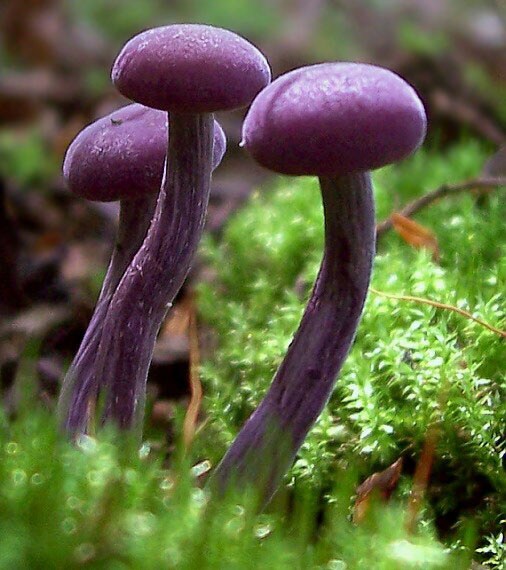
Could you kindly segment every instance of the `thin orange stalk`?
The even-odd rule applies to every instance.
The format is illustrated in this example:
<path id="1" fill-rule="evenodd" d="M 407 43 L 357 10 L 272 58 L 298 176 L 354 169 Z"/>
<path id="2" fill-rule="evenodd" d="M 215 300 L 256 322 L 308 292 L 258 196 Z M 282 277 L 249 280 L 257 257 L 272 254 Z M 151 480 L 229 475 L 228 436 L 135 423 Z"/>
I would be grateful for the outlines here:
<path id="1" fill-rule="evenodd" d="M 459 314 L 479 324 L 503 338 L 506 338 L 506 331 L 500 329 L 493 326 L 479 318 L 475 317 L 469 312 L 449 304 L 443 303 L 420 297 L 403 295 L 399 295 L 383 292 L 370 287 L 370 291 L 380 296 L 391 299 L 425 304 L 437 308 L 454 312 Z"/>

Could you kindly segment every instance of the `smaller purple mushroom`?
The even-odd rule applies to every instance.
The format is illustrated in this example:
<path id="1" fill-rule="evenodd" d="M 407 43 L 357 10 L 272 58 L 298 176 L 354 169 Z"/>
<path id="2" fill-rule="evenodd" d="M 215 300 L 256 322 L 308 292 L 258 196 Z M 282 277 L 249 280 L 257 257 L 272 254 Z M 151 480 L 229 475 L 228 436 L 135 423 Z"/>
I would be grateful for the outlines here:
<path id="1" fill-rule="evenodd" d="M 103 421 L 113 421 L 122 429 L 140 425 L 143 415 L 146 379 L 157 333 L 165 315 L 188 272 L 203 230 L 209 195 L 211 171 L 213 113 L 248 105 L 255 96 L 270 80 L 270 71 L 266 59 L 253 45 L 232 32 L 211 26 L 184 24 L 156 28 L 137 35 L 126 44 L 118 56 L 112 70 L 112 81 L 123 95 L 143 104 L 170 112 L 169 137 L 166 172 L 151 226 L 144 242 L 120 282 L 111 302 L 105 323 L 95 372 L 108 386 L 103 415 Z"/>
<path id="2" fill-rule="evenodd" d="M 423 106 L 412 87 L 393 72 L 371 65 L 347 63 L 326 63 L 298 69 L 281 76 L 259 94 L 251 106 L 243 125 L 243 141 L 246 148 L 260 164 L 279 173 L 297 175 L 318 175 L 320 182 L 325 222 L 325 245 L 321 267 L 299 327 L 265 397 L 241 430 L 210 480 L 210 485 L 221 493 L 233 485 L 253 484 L 258 487 L 263 505 L 269 500 L 330 396 L 337 375 L 353 342 L 367 293 L 375 249 L 375 229 L 374 206 L 369 170 L 403 159 L 414 151 L 423 141 L 426 129 L 426 118 Z"/>
<path id="3" fill-rule="evenodd" d="M 90 381 L 97 350 L 100 342 L 103 322 L 112 296 L 126 269 L 143 242 L 153 215 L 162 180 L 167 147 L 168 125 L 167 113 L 132 103 L 96 121 L 81 131 L 68 148 L 63 165 L 63 174 L 67 187 L 76 195 L 90 200 L 104 202 L 120 200 L 120 211 L 118 231 L 115 246 L 93 317 L 84 338 L 64 380 L 58 407 L 58 413 L 65 430 L 72 434 L 86 431 L 90 403 L 98 391 L 98 385 Z M 225 136 L 219 124 L 215 121 L 213 169 L 221 162 L 226 146 Z"/>

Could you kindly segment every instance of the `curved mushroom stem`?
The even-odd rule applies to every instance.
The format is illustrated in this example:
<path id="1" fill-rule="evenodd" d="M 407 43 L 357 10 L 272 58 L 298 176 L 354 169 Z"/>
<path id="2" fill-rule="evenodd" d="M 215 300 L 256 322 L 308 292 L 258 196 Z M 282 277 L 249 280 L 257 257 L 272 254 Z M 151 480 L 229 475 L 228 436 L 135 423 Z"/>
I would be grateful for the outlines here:
<path id="1" fill-rule="evenodd" d="M 337 177 L 321 177 L 320 181 L 325 219 L 325 248 L 320 270 L 299 327 L 265 397 L 246 423 L 210 479 L 210 485 L 222 494 L 232 485 L 252 484 L 257 486 L 262 506 L 266 504 L 272 496 L 310 429 L 318 417 L 329 398 L 337 375 L 352 345 L 367 293 L 375 249 L 374 204 L 369 172 Z"/>
<path id="2" fill-rule="evenodd" d="M 126 271 L 115 292 L 105 319 L 100 345 L 94 369 L 95 385 L 106 391 L 103 421 L 113 420 L 120 428 L 129 428 L 140 423 L 143 416 L 146 380 L 157 333 L 168 309 L 187 276 L 203 230 L 209 197 L 213 147 L 213 115 L 209 113 L 201 114 L 171 114 L 166 172 L 151 225 L 143 244 Z"/>
<path id="3" fill-rule="evenodd" d="M 102 287 L 94 312 L 77 353 L 64 378 L 61 393 L 59 398 L 57 414 L 64 429 L 69 432 L 84 431 L 88 421 L 89 395 L 95 391 L 89 382 L 89 378 L 100 342 L 103 321 L 113 295 L 126 269 L 143 243 L 156 206 L 157 195 L 153 194 L 136 199 L 121 200 L 118 228 L 115 245 Z"/>

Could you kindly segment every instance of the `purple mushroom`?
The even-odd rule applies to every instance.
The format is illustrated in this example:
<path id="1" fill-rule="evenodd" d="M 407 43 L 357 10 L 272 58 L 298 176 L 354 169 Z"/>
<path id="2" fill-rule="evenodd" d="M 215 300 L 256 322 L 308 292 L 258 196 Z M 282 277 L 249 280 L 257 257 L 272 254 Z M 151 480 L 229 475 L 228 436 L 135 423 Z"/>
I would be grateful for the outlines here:
<path id="1" fill-rule="evenodd" d="M 369 170 L 400 160 L 412 153 L 423 141 L 426 129 L 426 118 L 423 106 L 412 87 L 391 71 L 371 65 L 347 63 L 326 63 L 298 69 L 280 77 L 258 95 L 247 114 L 243 127 L 243 144 L 261 165 L 280 173 L 296 175 L 318 175 L 320 183 L 325 221 L 325 245 L 321 267 L 300 325 L 265 397 L 243 427 L 211 478 L 210 484 L 222 492 L 234 484 L 254 483 L 258 486 L 264 504 L 269 500 L 330 396 L 337 375 L 353 342 L 367 293 L 375 249 L 375 229 L 374 206 Z"/>
<path id="2" fill-rule="evenodd" d="M 165 112 L 145 107 L 139 104 L 130 104 L 96 121 L 81 131 L 68 148 L 63 165 L 64 178 L 68 188 L 77 195 L 91 200 L 104 202 L 120 200 L 120 213 L 117 237 L 111 260 L 93 316 L 77 354 L 64 380 L 59 402 L 58 411 L 63 426 L 70 433 L 85 431 L 88 420 L 89 399 L 97 392 L 97 386 L 89 382 L 100 341 L 103 321 L 113 294 L 123 274 L 144 240 L 155 209 L 157 197 L 161 184 L 167 148 L 168 116 Z M 225 151 L 226 141 L 222 128 L 215 121 L 213 169 L 219 164 Z"/>
<path id="3" fill-rule="evenodd" d="M 151 226 L 144 242 L 123 276 L 111 300 L 97 357 L 95 372 L 107 385 L 103 414 L 103 421 L 113 420 L 119 427 L 126 428 L 139 424 L 143 414 L 146 378 L 157 333 L 165 315 L 188 272 L 202 233 L 209 195 L 211 169 L 213 112 L 246 106 L 270 80 L 270 69 L 264 57 L 251 43 L 229 31 L 204 25 L 171 25 L 150 30 L 136 36 L 125 45 L 113 66 L 112 77 L 114 84 L 123 95 L 143 104 L 170 112 L 167 168 Z"/>

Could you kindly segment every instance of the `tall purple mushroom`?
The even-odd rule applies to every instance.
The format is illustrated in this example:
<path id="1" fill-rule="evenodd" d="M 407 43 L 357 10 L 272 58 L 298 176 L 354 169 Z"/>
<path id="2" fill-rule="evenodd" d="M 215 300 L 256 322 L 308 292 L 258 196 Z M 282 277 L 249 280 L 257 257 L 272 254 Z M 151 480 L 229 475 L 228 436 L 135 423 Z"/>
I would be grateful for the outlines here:
<path id="1" fill-rule="evenodd" d="M 71 433 L 84 431 L 87 423 L 90 399 L 97 391 L 97 386 L 89 382 L 101 336 L 103 320 L 113 294 L 123 274 L 144 240 L 156 205 L 157 195 L 160 190 L 167 148 L 168 124 L 168 113 L 132 103 L 96 121 L 81 131 L 68 148 L 63 165 L 63 173 L 67 187 L 75 194 L 90 200 L 105 202 L 120 200 L 120 211 L 118 231 L 113 253 L 93 316 L 84 338 L 64 380 L 58 408 L 58 414 L 65 429 Z M 213 168 L 219 164 L 225 151 L 226 139 L 221 127 L 215 121 Z"/>
<path id="2" fill-rule="evenodd" d="M 375 229 L 374 206 L 369 170 L 400 160 L 412 153 L 423 141 L 426 129 L 426 118 L 423 106 L 412 87 L 394 73 L 376 66 L 348 63 L 328 63 L 301 68 L 281 76 L 259 94 L 248 112 L 243 127 L 243 141 L 246 148 L 261 165 L 280 173 L 295 175 L 318 175 L 320 182 L 325 222 L 325 245 L 321 267 L 299 327 L 267 394 L 242 429 L 214 473 L 210 483 L 222 492 L 232 484 L 249 482 L 258 485 L 264 503 L 270 499 L 304 439 L 328 400 L 338 373 L 352 344 L 367 294 L 375 248 Z"/>
<path id="3" fill-rule="evenodd" d="M 170 112 L 167 170 L 151 225 L 145 240 L 120 282 L 111 302 L 105 323 L 95 371 L 108 385 L 103 416 L 104 421 L 111 420 L 124 429 L 139 423 L 143 413 L 146 379 L 156 336 L 166 312 L 188 272 L 202 233 L 209 195 L 211 167 L 213 112 L 246 106 L 270 80 L 270 71 L 266 59 L 253 45 L 232 32 L 209 26 L 184 24 L 156 28 L 135 36 L 124 46 L 113 67 L 112 80 L 122 94 L 145 105 Z"/>

